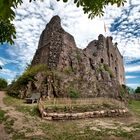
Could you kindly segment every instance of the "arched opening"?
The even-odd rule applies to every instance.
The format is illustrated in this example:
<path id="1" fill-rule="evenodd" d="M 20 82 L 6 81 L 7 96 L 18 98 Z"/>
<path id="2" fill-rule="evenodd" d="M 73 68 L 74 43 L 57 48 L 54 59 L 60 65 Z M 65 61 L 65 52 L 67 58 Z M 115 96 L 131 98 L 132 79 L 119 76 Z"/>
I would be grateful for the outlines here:
<path id="1" fill-rule="evenodd" d="M 101 63 L 104 63 L 104 59 L 102 57 L 101 59 Z"/>

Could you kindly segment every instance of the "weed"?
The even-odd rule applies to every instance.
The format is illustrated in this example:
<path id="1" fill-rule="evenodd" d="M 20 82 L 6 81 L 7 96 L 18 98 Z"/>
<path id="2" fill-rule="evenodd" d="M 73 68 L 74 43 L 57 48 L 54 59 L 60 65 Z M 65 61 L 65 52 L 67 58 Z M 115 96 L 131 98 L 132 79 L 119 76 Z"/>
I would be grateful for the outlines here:
<path id="1" fill-rule="evenodd" d="M 32 107 L 28 106 L 17 106 L 16 109 L 20 112 L 25 113 L 23 114 L 27 114 L 31 116 L 39 116 L 39 112 L 37 108 L 37 106 L 30 106 Z"/>
<path id="2" fill-rule="evenodd" d="M 72 68 L 71 67 L 67 67 L 64 69 L 64 73 L 68 75 L 72 74 L 73 72 Z"/>
<path id="3" fill-rule="evenodd" d="M 69 97 L 75 99 L 80 97 L 80 95 L 78 91 L 79 90 L 73 89 L 75 88 L 70 88 L 69 93 Z"/>
<path id="4" fill-rule="evenodd" d="M 21 140 L 26 138 L 25 135 L 25 133 L 23 132 L 18 132 L 17 134 L 15 131 L 12 137 L 13 140 L 19 140 L 20 137 Z"/>
<path id="5" fill-rule="evenodd" d="M 6 120 L 5 114 L 6 112 L 0 109 L 0 124 Z"/>

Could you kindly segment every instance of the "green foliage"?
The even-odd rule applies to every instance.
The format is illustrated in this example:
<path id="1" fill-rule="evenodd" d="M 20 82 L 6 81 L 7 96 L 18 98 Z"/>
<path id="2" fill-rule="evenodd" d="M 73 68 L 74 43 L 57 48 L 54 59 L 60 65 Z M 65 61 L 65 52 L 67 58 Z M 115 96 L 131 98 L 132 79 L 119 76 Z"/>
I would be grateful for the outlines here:
<path id="1" fill-rule="evenodd" d="M 6 95 L 8 96 L 4 97 L 3 101 L 6 106 L 14 106 L 14 107 L 18 106 L 23 103 L 23 100 L 19 100 L 19 99 Z"/>
<path id="2" fill-rule="evenodd" d="M 22 2 L 22 0 L 10 0 L 6 1 L 4 0 L 0 0 L 0 42 L 2 43 L 6 42 L 12 44 L 15 42 L 12 40 L 16 38 L 16 31 L 14 25 L 10 22 L 13 21 L 15 18 L 15 13 L 14 9 L 16 9 L 19 3 L 20 5 Z"/>
<path id="3" fill-rule="evenodd" d="M 75 99 L 80 97 L 80 95 L 78 91 L 79 90 L 73 89 L 75 88 L 70 88 L 69 92 L 69 96 L 70 98 L 74 98 Z"/>
<path id="4" fill-rule="evenodd" d="M 140 86 L 139 86 L 135 89 L 135 93 L 140 93 Z"/>
<path id="5" fill-rule="evenodd" d="M 101 72 L 105 70 L 104 69 L 103 64 L 100 64 L 97 69 L 97 72 Z"/>
<path id="6" fill-rule="evenodd" d="M 20 5 L 21 5 L 23 1 L 21 0 L 0 0 L 0 34 L 0 43 L 2 43 L 6 42 L 12 44 L 14 43 L 14 39 L 16 38 L 16 31 L 14 25 L 13 26 L 12 22 L 15 18 L 15 10 L 19 4 Z M 122 6 L 127 1 L 125 0 L 74 0 L 74 4 L 75 3 L 77 7 L 83 7 L 83 9 L 84 13 L 89 15 L 88 17 L 92 19 L 93 18 L 96 16 L 103 16 L 104 13 L 103 8 L 110 4 L 112 5 L 117 4 L 118 7 Z M 68 0 L 63 0 L 63 2 L 68 2 Z M 33 0 L 29 0 L 29 2 L 32 2 Z M 56 0 L 59 1 L 61 0 Z M 34 0 L 35 1 L 37 0 Z"/>
<path id="7" fill-rule="evenodd" d="M 17 106 L 16 108 L 19 112 L 23 112 L 21 113 L 27 114 L 31 116 L 39 116 L 40 114 L 39 115 L 39 111 L 37 107 L 38 106 L 31 106 L 33 107 L 27 106 L 19 105 L 21 106 Z"/>
<path id="8" fill-rule="evenodd" d="M 1 107 L 0 110 L 0 125 L 4 120 L 5 122 L 5 111 L 1 110 Z"/>
<path id="9" fill-rule="evenodd" d="M 14 25 L 9 21 L 11 20 L 8 20 L 0 19 L 0 41 L 3 45 L 4 42 L 7 42 L 11 44 L 11 45 L 15 42 L 12 40 L 16 38 L 16 33 Z"/>
<path id="10" fill-rule="evenodd" d="M 126 85 L 120 85 L 120 94 L 122 98 L 125 98 L 126 94 L 128 93 L 126 87 Z"/>
<path id="11" fill-rule="evenodd" d="M 113 79 L 114 75 L 113 72 L 107 64 L 104 64 L 103 66 L 105 71 L 107 71 Z"/>
<path id="12" fill-rule="evenodd" d="M 0 79 L 0 90 L 5 90 L 3 89 L 7 88 L 8 83 L 7 82 L 5 79 L 1 78 Z"/>
<path id="13" fill-rule="evenodd" d="M 129 95 L 129 91 L 127 86 L 123 84 L 121 85 L 119 85 L 119 90 L 120 94 L 118 95 L 120 95 L 120 99 L 123 101 L 128 102 Z"/>
<path id="14" fill-rule="evenodd" d="M 122 86 L 126 92 L 126 93 L 133 94 L 134 93 L 134 89 L 126 85 L 122 85 Z"/>
<path id="15" fill-rule="evenodd" d="M 50 74 L 50 72 L 47 67 L 46 65 L 40 64 L 41 65 L 37 65 L 32 67 L 28 67 L 25 71 L 17 80 L 13 81 L 11 85 L 9 86 L 8 91 L 7 93 L 12 96 L 16 97 L 19 95 L 19 91 L 21 88 L 25 88 L 23 87 L 28 84 L 29 81 L 33 81 L 35 80 L 34 76 L 39 72 L 43 71 L 47 74 L 45 75 Z"/>
<path id="16" fill-rule="evenodd" d="M 73 71 L 71 67 L 67 67 L 64 69 L 64 73 L 68 75 L 72 74 Z"/>
<path id="17" fill-rule="evenodd" d="M 37 65 L 32 67 L 27 68 L 25 72 L 17 79 L 17 82 L 21 85 L 25 85 L 30 81 L 34 81 L 35 80 L 34 77 L 38 72 L 43 71 L 47 72 L 48 69 L 46 65 L 40 64 L 41 65 Z"/>
<path id="18" fill-rule="evenodd" d="M 140 101 L 133 100 L 129 101 L 129 102 L 128 106 L 130 110 L 134 112 L 136 115 L 140 116 Z"/>
<path id="19" fill-rule="evenodd" d="M 110 67 L 106 64 L 100 64 L 97 70 L 98 72 L 107 71 L 109 73 L 110 77 L 112 77 L 113 79 L 114 75 L 113 72 Z"/>
<path id="20" fill-rule="evenodd" d="M 74 4 L 75 3 L 77 7 L 81 7 L 79 6 L 83 7 L 83 9 L 84 13 L 90 15 L 87 17 L 92 18 L 94 18 L 96 16 L 100 16 L 100 17 L 104 15 L 104 13 L 103 8 L 107 7 L 105 6 L 110 4 L 112 5 L 117 4 L 117 5 L 119 8 L 122 4 L 123 6 L 126 1 L 127 0 L 105 0 L 107 1 L 103 0 L 74 0 Z M 68 0 L 63 0 L 63 2 L 68 2 Z M 59 1 L 61 0 L 56 0 Z"/>

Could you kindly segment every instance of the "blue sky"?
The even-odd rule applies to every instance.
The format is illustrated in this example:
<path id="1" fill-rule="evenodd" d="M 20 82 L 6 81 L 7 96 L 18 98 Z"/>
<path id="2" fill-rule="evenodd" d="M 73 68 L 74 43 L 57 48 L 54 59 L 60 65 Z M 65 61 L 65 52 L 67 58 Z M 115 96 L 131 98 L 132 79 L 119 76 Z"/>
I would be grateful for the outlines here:
<path id="1" fill-rule="evenodd" d="M 39 37 L 42 31 L 51 18 L 55 15 L 59 15 L 62 20 L 62 25 L 65 30 L 73 35 L 75 38 L 76 43 L 79 48 L 85 48 L 89 42 L 97 38 L 100 33 L 106 36 L 113 36 L 113 41 L 118 43 L 118 47 L 121 53 L 124 57 L 124 62 L 126 74 L 126 84 L 131 87 L 135 88 L 140 85 L 140 0 L 128 0 L 124 7 L 117 8 L 116 6 L 107 6 L 105 10 L 105 14 L 102 18 L 97 17 L 92 20 L 88 19 L 88 15 L 83 14 L 82 8 L 78 8 L 73 4 L 72 0 L 67 3 L 63 3 L 62 1 L 58 2 L 55 0 L 44 0 L 44 2 L 39 1 L 30 3 L 29 4 L 28 0 L 24 0 L 23 4 L 16 9 L 16 18 L 14 22 L 17 32 L 17 38 L 13 46 L 7 45 L 9 44 L 0 45 L 0 65 L 4 68 L 0 72 L 0 77 L 6 78 L 9 82 L 21 74 L 24 70 L 26 66 L 30 63 L 37 48 L 38 44 Z M 104 31 L 104 23 L 106 24 L 107 30 L 106 34 Z"/>

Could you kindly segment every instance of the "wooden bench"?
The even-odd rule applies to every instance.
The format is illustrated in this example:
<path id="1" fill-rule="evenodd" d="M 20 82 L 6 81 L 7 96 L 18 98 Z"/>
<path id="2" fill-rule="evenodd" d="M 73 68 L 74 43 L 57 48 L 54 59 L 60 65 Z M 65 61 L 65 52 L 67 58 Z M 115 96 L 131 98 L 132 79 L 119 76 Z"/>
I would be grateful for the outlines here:
<path id="1" fill-rule="evenodd" d="M 39 93 L 32 93 L 31 97 L 25 99 L 26 101 L 26 103 L 32 103 L 30 104 L 34 103 L 37 103 L 39 99 L 41 96 L 41 94 Z"/>

